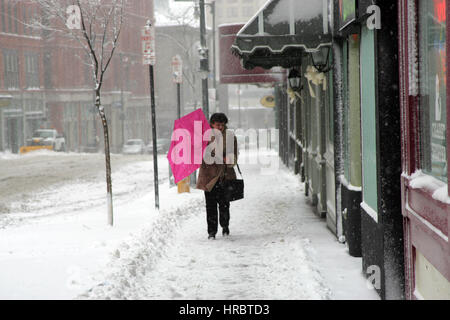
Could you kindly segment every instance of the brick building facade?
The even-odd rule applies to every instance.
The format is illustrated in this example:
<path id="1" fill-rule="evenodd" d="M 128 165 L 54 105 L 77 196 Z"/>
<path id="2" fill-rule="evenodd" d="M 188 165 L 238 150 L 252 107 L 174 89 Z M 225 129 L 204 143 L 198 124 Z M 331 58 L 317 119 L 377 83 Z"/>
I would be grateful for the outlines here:
<path id="1" fill-rule="evenodd" d="M 33 29 L 26 25 L 33 17 L 40 14 L 39 8 L 31 1 L 24 0 L 20 1 L 0 0 L 0 95 L 7 94 L 12 96 L 11 104 L 0 109 L 0 150 L 9 150 L 15 153 L 37 127 L 54 127 L 65 135 L 68 150 L 75 151 L 97 150 L 97 137 L 102 135 L 100 122 L 93 104 L 94 98 L 92 72 L 85 62 L 87 60 L 84 51 L 74 42 L 55 34 Z M 102 92 L 102 101 L 108 117 L 110 129 L 111 148 L 113 152 L 119 152 L 124 140 L 131 138 L 140 138 L 150 141 L 149 84 L 148 74 L 142 66 L 141 55 L 140 31 L 148 19 L 153 19 L 153 2 L 146 0 L 129 0 L 117 50 L 105 76 Z"/>

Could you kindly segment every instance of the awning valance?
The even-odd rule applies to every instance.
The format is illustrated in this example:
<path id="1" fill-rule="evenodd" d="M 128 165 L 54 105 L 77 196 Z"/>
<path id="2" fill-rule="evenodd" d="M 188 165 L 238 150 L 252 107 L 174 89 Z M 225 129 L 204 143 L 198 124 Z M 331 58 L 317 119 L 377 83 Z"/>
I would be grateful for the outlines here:
<path id="1" fill-rule="evenodd" d="M 240 31 L 232 47 L 233 52 L 241 57 L 244 68 L 249 69 L 259 66 L 266 68 L 271 68 L 275 66 L 288 67 L 300 63 L 303 52 L 316 52 L 323 46 L 331 46 L 332 38 L 329 20 L 329 0 L 270 0 Z"/>

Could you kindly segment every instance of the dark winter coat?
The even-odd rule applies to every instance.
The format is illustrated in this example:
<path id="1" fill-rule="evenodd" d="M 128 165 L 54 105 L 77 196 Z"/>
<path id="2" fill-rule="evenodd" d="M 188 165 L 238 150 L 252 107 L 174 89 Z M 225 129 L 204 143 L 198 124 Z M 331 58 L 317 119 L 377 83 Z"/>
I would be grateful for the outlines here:
<path id="1" fill-rule="evenodd" d="M 237 141 L 236 136 L 232 135 L 234 142 L 234 154 L 227 155 L 234 160 L 232 164 L 226 164 L 224 159 L 223 164 L 214 163 L 212 164 L 206 164 L 203 158 L 202 164 L 200 168 L 197 183 L 197 189 L 198 189 L 210 192 L 218 181 L 229 180 L 236 180 L 236 174 L 233 167 L 237 164 L 238 153 L 237 146 Z M 223 135 L 224 139 L 223 148 L 223 157 L 226 158 L 226 146 L 227 142 L 226 136 L 227 136 L 225 128 Z M 213 136 L 209 144 L 213 142 L 215 137 Z"/>

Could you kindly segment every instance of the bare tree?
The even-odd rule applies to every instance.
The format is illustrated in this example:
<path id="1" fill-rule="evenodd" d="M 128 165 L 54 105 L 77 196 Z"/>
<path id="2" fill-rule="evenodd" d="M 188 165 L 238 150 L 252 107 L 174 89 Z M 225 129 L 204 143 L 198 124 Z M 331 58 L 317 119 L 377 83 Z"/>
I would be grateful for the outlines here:
<path id="1" fill-rule="evenodd" d="M 108 224 L 113 226 L 113 209 L 110 152 L 108 126 L 104 108 L 101 103 L 101 92 L 105 74 L 110 64 L 117 47 L 122 26 L 124 22 L 125 8 L 127 0 L 18 0 L 38 4 L 41 11 L 41 16 L 30 24 L 35 28 L 41 29 L 48 34 L 58 34 L 76 41 L 80 47 L 85 51 L 88 61 L 83 61 L 91 68 L 94 85 L 95 97 L 95 104 L 103 126 L 106 168 L 107 200 Z"/>

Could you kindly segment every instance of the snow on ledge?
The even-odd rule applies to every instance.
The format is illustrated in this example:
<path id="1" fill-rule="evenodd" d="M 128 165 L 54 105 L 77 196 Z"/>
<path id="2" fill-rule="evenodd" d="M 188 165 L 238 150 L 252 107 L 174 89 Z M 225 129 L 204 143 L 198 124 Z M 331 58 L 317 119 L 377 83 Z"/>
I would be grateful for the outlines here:
<path id="1" fill-rule="evenodd" d="M 343 184 L 349 190 L 353 191 L 360 192 L 362 191 L 362 187 L 357 187 L 350 184 L 347 180 L 345 176 L 346 175 L 340 175 L 340 180 L 341 184 Z"/>
<path id="2" fill-rule="evenodd" d="M 409 178 L 409 186 L 413 189 L 424 189 L 428 191 L 433 192 L 432 198 L 436 200 L 446 204 L 450 204 L 450 198 L 448 195 L 448 185 L 442 181 L 429 175 L 423 173 L 422 170 L 418 170 L 410 176 L 403 174 L 403 176 Z"/>
<path id="3" fill-rule="evenodd" d="M 448 195 L 448 188 L 446 184 L 445 186 L 440 188 L 434 192 L 432 196 L 433 198 L 434 199 L 444 203 L 448 205 L 449 203 L 450 205 L 450 198 Z"/>
<path id="4" fill-rule="evenodd" d="M 363 200 L 360 205 L 363 210 L 377 223 L 378 223 L 378 213 L 373 209 L 366 203 Z"/>

